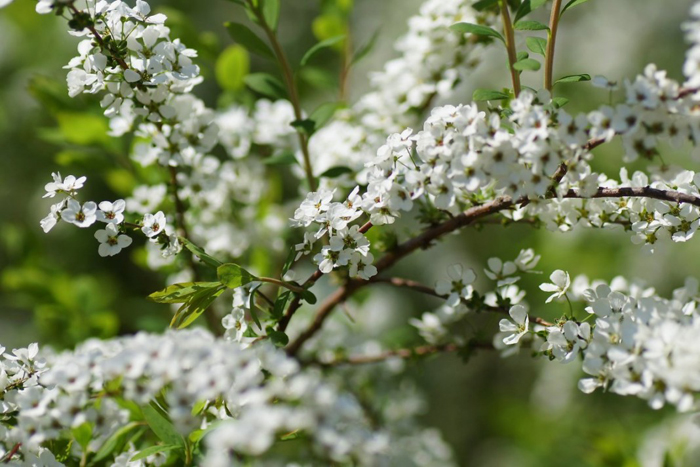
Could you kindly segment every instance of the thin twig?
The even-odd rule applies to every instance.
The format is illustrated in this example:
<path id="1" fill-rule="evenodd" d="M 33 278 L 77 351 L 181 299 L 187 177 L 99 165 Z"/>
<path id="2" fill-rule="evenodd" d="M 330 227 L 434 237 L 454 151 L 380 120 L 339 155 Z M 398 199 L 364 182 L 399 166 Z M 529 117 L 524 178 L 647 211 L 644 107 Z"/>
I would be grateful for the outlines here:
<path id="1" fill-rule="evenodd" d="M 513 25 L 512 25 L 508 8 L 507 0 L 500 0 L 501 10 L 501 14 L 503 21 L 507 53 L 508 54 L 509 70 L 510 70 L 514 93 L 516 97 L 520 94 L 521 89 L 520 76 L 520 72 L 513 67 L 517 61 L 517 55 Z"/>
<path id="2" fill-rule="evenodd" d="M 544 78 L 545 89 L 551 92 L 553 87 L 553 69 L 555 49 L 556 39 L 560 15 L 560 11 L 562 0 L 554 0 L 551 11 L 548 37 L 545 60 L 545 80 Z"/>

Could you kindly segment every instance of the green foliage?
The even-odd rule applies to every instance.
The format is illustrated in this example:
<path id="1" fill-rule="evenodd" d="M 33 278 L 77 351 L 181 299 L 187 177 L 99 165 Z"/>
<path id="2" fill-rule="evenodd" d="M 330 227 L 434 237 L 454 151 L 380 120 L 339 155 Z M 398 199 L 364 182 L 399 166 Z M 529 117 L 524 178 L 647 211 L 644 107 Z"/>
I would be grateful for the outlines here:
<path id="1" fill-rule="evenodd" d="M 456 32 L 464 34 L 473 34 L 478 36 L 494 38 L 498 39 L 505 44 L 505 40 L 502 35 L 495 30 L 487 26 L 463 22 L 461 23 L 457 23 L 451 26 L 450 25 L 450 29 Z"/>
<path id="2" fill-rule="evenodd" d="M 537 9 L 543 6 L 548 0 L 524 0 L 516 12 L 514 16 L 513 22 L 516 23 L 521 19 Z"/>
<path id="3" fill-rule="evenodd" d="M 250 66 L 250 61 L 249 54 L 243 46 L 239 45 L 232 45 L 223 51 L 217 59 L 215 70 L 216 79 L 222 89 L 229 91 L 240 91 L 245 85 L 244 79 L 249 72 Z"/>
<path id="4" fill-rule="evenodd" d="M 570 0 L 564 7 L 561 12 L 561 16 L 562 15 L 569 9 L 587 2 L 590 0 Z"/>
<path id="5" fill-rule="evenodd" d="M 573 75 L 569 75 L 561 78 L 555 81 L 554 85 L 566 83 L 589 81 L 591 80 L 591 76 L 587 74 L 577 74 Z"/>
<path id="6" fill-rule="evenodd" d="M 547 42 L 545 39 L 536 37 L 526 37 L 526 42 L 527 48 L 532 52 L 544 56 L 546 55 L 546 50 Z"/>
<path id="7" fill-rule="evenodd" d="M 511 95 L 505 92 L 495 90 L 481 89 L 476 89 L 472 95 L 472 99 L 476 102 L 486 101 L 493 100 L 506 100 L 511 98 Z"/>
<path id="8" fill-rule="evenodd" d="M 346 36 L 344 35 L 340 35 L 326 39 L 316 44 L 307 51 L 302 58 L 300 62 L 300 66 L 305 66 L 312 56 L 322 49 L 327 48 L 339 43 L 344 40 Z"/>
<path id="9" fill-rule="evenodd" d="M 241 23 L 228 22 L 224 25 L 232 39 L 243 46 L 251 52 L 270 59 L 275 59 L 275 55 L 268 45 L 249 28 Z"/>
<path id="10" fill-rule="evenodd" d="M 257 278 L 240 266 L 234 263 L 227 263 L 217 267 L 217 275 L 220 282 L 222 284 L 229 288 L 236 288 L 247 284 L 256 280 Z"/>
<path id="11" fill-rule="evenodd" d="M 247 86 L 254 91 L 264 96 L 274 99 L 285 99 L 287 94 L 285 87 L 278 79 L 271 75 L 266 73 L 253 73 L 246 76 L 244 80 Z"/>
<path id="12" fill-rule="evenodd" d="M 520 60 L 513 64 L 513 69 L 520 71 L 536 71 L 540 69 L 541 65 L 537 60 L 529 58 L 525 58 Z"/>
<path id="13" fill-rule="evenodd" d="M 519 30 L 528 31 L 549 30 L 548 26 L 540 22 L 536 21 L 519 21 L 514 24 L 514 29 Z"/>

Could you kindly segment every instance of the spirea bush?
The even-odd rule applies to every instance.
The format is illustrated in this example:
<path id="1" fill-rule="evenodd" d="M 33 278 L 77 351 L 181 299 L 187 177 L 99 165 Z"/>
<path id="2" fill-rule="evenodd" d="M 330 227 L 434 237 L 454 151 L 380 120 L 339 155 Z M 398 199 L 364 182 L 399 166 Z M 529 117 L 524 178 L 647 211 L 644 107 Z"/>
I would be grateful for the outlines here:
<path id="1" fill-rule="evenodd" d="M 695 154 L 700 142 L 700 4 L 695 5 L 683 27 L 689 45 L 683 70 L 685 82 L 675 82 L 653 64 L 620 84 L 584 74 L 555 78 L 554 56 L 559 20 L 587 0 L 426 0 L 396 45 L 397 56 L 369 77 L 371 91 L 348 103 L 347 76 L 351 67 L 371 50 L 371 42 L 354 49 L 342 33 L 319 42 L 297 63 L 290 62 L 277 35 L 281 0 L 233 0 L 255 25 L 225 24 L 235 43 L 217 65 L 216 77 L 225 89 L 249 88 L 257 100 L 210 109 L 193 92 L 202 79 L 196 52 L 171 34 L 167 18 L 141 0 L 38 0 L 36 13 L 54 15 L 76 39 L 78 54 L 66 65 L 68 95 L 92 94 L 108 120 L 110 136 L 133 138 L 131 160 L 159 176 L 145 177 L 126 200 L 87 200 L 82 191 L 93 174 L 51 174 L 45 187 L 48 215 L 39 224 L 47 235 L 64 222 L 77 227 L 88 255 L 113 256 L 133 248 L 133 239 L 146 244 L 149 267 L 169 272 L 168 286 L 147 298 L 172 307 L 171 326 L 161 334 L 144 333 L 108 340 L 91 339 L 61 354 L 35 343 L 19 349 L 0 348 L 0 462 L 10 465 L 207 465 L 452 465 L 452 453 L 437 431 L 419 424 L 420 398 L 403 380 L 404 360 L 445 352 L 467 356 L 491 348 L 506 357 L 521 351 L 556 364 L 581 365 L 583 375 L 577 385 L 585 394 L 598 390 L 644 399 L 653 410 L 670 404 L 682 413 L 697 410 L 700 387 L 700 283 L 692 277 L 668 296 L 621 276 L 608 283 L 572 275 L 575 264 L 545 274 L 539 289 L 550 295 L 544 303 L 527 303 L 521 277 L 538 272 L 539 254 L 527 248 L 514 258 L 490 258 L 484 266 L 454 264 L 430 285 L 387 274 L 395 263 L 463 228 L 528 224 L 558 234 L 587 228 L 624 231 L 641 254 L 652 254 L 661 242 L 690 242 L 700 226 L 700 175 L 660 158 L 666 144 Z M 437 296 L 444 305 L 402 323 L 418 332 L 424 343 L 407 349 L 364 345 L 358 327 L 328 324 L 326 319 L 359 292 L 369 293 L 381 284 Z M 338 100 L 309 111 L 301 106 L 296 74 L 323 48 L 335 48 L 343 58 Z M 477 89 L 471 103 L 435 106 L 435 100 L 450 101 L 454 88 L 468 77 L 488 47 L 506 50 L 511 89 Z M 556 84 L 587 81 L 610 92 L 611 99 L 575 116 L 566 111 L 567 100 L 556 95 Z M 620 141 L 625 162 L 661 159 L 661 165 L 630 173 L 624 165 L 615 179 L 592 170 L 594 148 Z M 271 203 L 267 186 L 282 170 L 295 176 L 297 198 Z M 263 246 L 276 271 L 268 277 L 261 274 L 248 253 L 252 245 Z M 279 74 L 247 73 L 249 52 L 277 63 Z M 502 315 L 498 329 L 476 329 L 463 325 L 478 313 Z M 350 379 L 368 381 L 381 404 L 371 404 L 351 391 Z M 566 303 L 566 314 L 551 322 L 537 315 L 552 302 Z M 521 73 L 541 73 L 542 89 L 521 86 Z M 549 25 L 530 19 L 531 11 L 551 7 Z M 213 306 L 225 301 L 226 315 L 217 315 Z M 526 50 L 518 50 L 516 36 L 525 37 Z M 329 275 L 332 291 L 317 285 Z M 476 288 L 477 275 L 490 286 Z M 352 2 L 337 2 L 341 12 Z"/>

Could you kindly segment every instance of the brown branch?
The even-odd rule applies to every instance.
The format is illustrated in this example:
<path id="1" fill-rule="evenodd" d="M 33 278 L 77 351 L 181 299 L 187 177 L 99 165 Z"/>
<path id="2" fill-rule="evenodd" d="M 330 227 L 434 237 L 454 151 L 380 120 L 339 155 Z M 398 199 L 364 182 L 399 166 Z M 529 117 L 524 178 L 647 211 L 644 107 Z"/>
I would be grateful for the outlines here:
<path id="1" fill-rule="evenodd" d="M 16 443 L 10 451 L 3 457 L 2 462 L 6 464 L 10 462 L 11 461 L 13 456 L 18 452 L 21 447 L 22 443 Z"/>
<path id="2" fill-rule="evenodd" d="M 649 198 L 671 202 L 679 204 L 686 203 L 700 207 L 700 197 L 689 194 L 671 190 L 664 190 L 647 187 L 638 187 L 598 188 L 597 192 L 591 197 L 582 196 L 578 191 L 571 189 L 562 197 L 567 198 L 578 198 L 582 199 L 601 198 L 615 198 L 634 197 Z"/>
<path id="3" fill-rule="evenodd" d="M 500 0 L 500 6 L 504 29 L 505 41 L 508 57 L 509 69 L 511 74 L 511 78 L 513 86 L 514 95 L 518 97 L 521 91 L 520 72 L 513 67 L 517 61 L 517 52 L 515 42 L 514 32 L 506 0 Z"/>
<path id="4" fill-rule="evenodd" d="M 378 273 L 390 267 L 402 258 L 420 248 L 428 248 L 432 242 L 445 235 L 489 215 L 509 208 L 516 205 L 510 197 L 504 196 L 485 204 L 473 207 L 439 225 L 431 228 L 399 245 L 388 252 L 375 263 Z M 293 355 L 300 349 L 302 345 L 320 329 L 323 323 L 335 306 L 344 301 L 357 290 L 372 282 L 369 281 L 351 281 L 338 289 L 323 302 L 319 308 L 312 324 L 287 347 L 288 354 Z M 679 203 L 688 203 L 700 207 L 700 198 L 695 196 L 675 191 L 654 189 L 650 187 L 621 187 L 619 188 L 599 188 L 598 192 L 590 198 L 644 197 Z M 570 190 L 563 197 L 590 199 L 582 196 L 575 190 Z M 533 321 L 546 326 L 551 324 L 533 317 Z M 317 275 L 322 276 L 318 270 L 309 280 Z M 517 200 L 522 203 L 527 200 Z"/>
<path id="5" fill-rule="evenodd" d="M 553 68 L 555 47 L 560 16 L 560 11 L 562 0 L 554 0 L 551 11 L 548 39 L 545 54 L 545 89 L 551 92 L 553 87 Z"/>
<path id="6" fill-rule="evenodd" d="M 412 348 L 406 348 L 390 350 L 373 355 L 362 355 L 339 358 L 329 362 L 323 362 L 315 360 L 309 361 L 305 363 L 322 367 L 332 367 L 344 365 L 358 365 L 382 362 L 392 358 L 396 358 L 407 359 L 415 357 L 421 357 L 444 352 L 457 352 L 463 349 L 482 349 L 493 350 L 492 344 L 479 342 L 471 342 L 463 346 L 455 344 L 428 345 Z"/>

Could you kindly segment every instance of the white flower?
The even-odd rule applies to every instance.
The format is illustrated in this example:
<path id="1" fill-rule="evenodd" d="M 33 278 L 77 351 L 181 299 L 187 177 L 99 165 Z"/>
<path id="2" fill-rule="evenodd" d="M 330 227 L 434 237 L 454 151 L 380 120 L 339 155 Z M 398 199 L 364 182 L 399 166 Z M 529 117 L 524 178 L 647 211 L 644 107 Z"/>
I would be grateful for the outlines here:
<path id="1" fill-rule="evenodd" d="M 517 277 L 507 277 L 517 272 L 517 267 L 515 263 L 511 261 L 504 262 L 498 258 L 494 257 L 487 260 L 487 262 L 489 269 L 484 269 L 485 274 L 492 280 L 497 280 L 497 286 L 499 287 L 517 282 L 521 278 Z"/>
<path id="2" fill-rule="evenodd" d="M 571 284 L 569 273 L 562 270 L 555 270 L 550 276 L 551 283 L 544 283 L 539 286 L 540 289 L 545 292 L 553 292 L 553 294 L 547 299 L 545 303 L 548 303 L 557 298 L 564 296 Z"/>
<path id="3" fill-rule="evenodd" d="M 605 77 L 601 75 L 595 75 L 591 81 L 591 84 L 595 87 L 606 89 L 612 91 L 616 90 L 618 87 L 618 83 L 615 81 L 610 81 Z"/>
<path id="4" fill-rule="evenodd" d="M 52 173 L 54 181 L 45 185 L 46 194 L 42 197 L 45 198 L 49 197 L 52 198 L 59 193 L 64 193 L 72 195 L 78 190 L 83 187 L 86 178 L 85 176 L 77 178 L 71 174 L 62 180 L 60 172 Z"/>
<path id="5" fill-rule="evenodd" d="M 226 329 L 225 336 L 237 342 L 242 342 L 244 338 L 244 335 L 248 328 L 247 322 L 245 319 L 245 309 L 238 307 L 234 307 L 231 313 L 223 317 L 222 322 L 223 327 Z"/>
<path id="6" fill-rule="evenodd" d="M 374 258 L 371 252 L 365 255 L 361 255 L 359 252 L 353 251 L 350 260 L 349 275 L 352 277 L 360 277 L 361 279 L 368 280 L 373 276 L 377 274 L 377 269 L 373 264 Z"/>
<path id="7" fill-rule="evenodd" d="M 476 279 L 476 275 L 472 268 L 464 270 L 461 264 L 455 264 L 448 267 L 447 271 L 451 281 L 440 280 L 436 282 L 435 290 L 437 294 L 447 296 L 446 303 L 450 306 L 456 306 L 463 299 L 470 299 L 473 291 L 471 285 Z"/>
<path id="8" fill-rule="evenodd" d="M 529 322 L 529 317 L 525 307 L 521 305 L 516 305 L 510 308 L 509 314 L 513 321 L 506 319 L 502 319 L 499 323 L 499 328 L 501 332 L 510 333 L 509 335 L 503 338 L 503 342 L 507 345 L 514 345 L 518 343 L 522 337 L 524 335 L 528 332 Z"/>
<path id="9" fill-rule="evenodd" d="M 148 213 L 144 215 L 142 228 L 141 229 L 144 234 L 148 237 L 151 238 L 155 237 L 165 230 L 167 224 L 165 216 L 162 211 L 158 211 L 155 215 Z"/>
<path id="10" fill-rule="evenodd" d="M 103 257 L 116 255 L 124 248 L 128 247 L 132 243 L 132 239 L 128 236 L 120 233 L 116 224 L 110 223 L 105 226 L 105 229 L 97 230 L 94 235 L 95 237 L 100 243 L 98 250 L 99 255 Z"/>
<path id="11" fill-rule="evenodd" d="M 44 232 L 47 233 L 56 225 L 58 221 L 61 217 L 61 212 L 65 205 L 65 200 L 62 201 L 51 206 L 49 214 L 39 222 Z"/>
<path id="12" fill-rule="evenodd" d="M 61 213 L 61 219 L 82 228 L 92 225 L 96 220 L 97 204 L 91 201 L 87 202 L 81 206 L 79 202 L 73 199 L 67 199 L 67 206 Z"/>
<path id="13" fill-rule="evenodd" d="M 113 202 L 105 201 L 99 203 L 99 210 L 97 213 L 97 220 L 102 222 L 119 224 L 124 221 L 124 217 L 123 213 L 126 207 L 126 203 L 122 198 Z"/>

